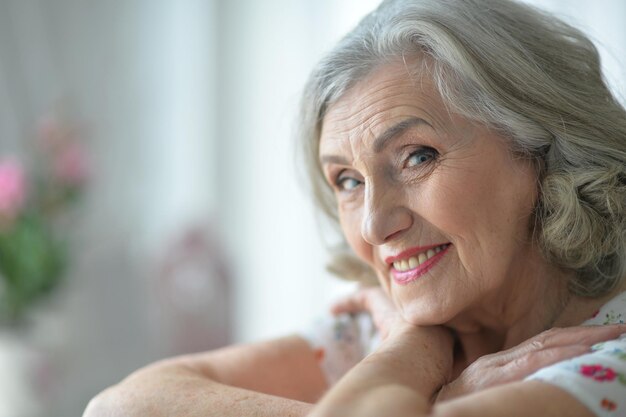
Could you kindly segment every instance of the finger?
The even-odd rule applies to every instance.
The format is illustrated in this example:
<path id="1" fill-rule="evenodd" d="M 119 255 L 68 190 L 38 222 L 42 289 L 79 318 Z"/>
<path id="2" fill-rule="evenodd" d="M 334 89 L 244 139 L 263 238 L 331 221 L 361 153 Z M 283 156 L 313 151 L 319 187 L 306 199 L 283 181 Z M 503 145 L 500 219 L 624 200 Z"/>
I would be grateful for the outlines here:
<path id="1" fill-rule="evenodd" d="M 586 345 L 571 345 L 549 348 L 542 350 L 528 353 L 513 360 L 504 365 L 505 373 L 510 376 L 509 381 L 520 380 L 533 373 L 541 369 L 562 361 L 583 355 L 590 352 L 590 346 Z"/>
<path id="2" fill-rule="evenodd" d="M 565 328 L 555 328 L 544 332 L 530 339 L 527 343 L 528 347 L 532 350 L 537 350 L 559 346 L 581 344 L 589 346 L 603 341 L 614 339 L 626 332 L 626 325 L 618 324 L 620 325 L 586 326 L 580 326 Z"/>
<path id="3" fill-rule="evenodd" d="M 595 344 L 604 341 L 618 338 L 622 334 L 626 332 L 626 326 L 622 325 L 607 325 L 603 326 L 581 326 L 565 328 L 555 328 L 545 331 L 540 334 L 529 339 L 519 345 L 496 354 L 488 355 L 482 358 L 496 366 L 500 366 L 523 357 L 527 354 L 553 348 L 562 348 L 568 346 L 585 346 L 588 350 Z"/>

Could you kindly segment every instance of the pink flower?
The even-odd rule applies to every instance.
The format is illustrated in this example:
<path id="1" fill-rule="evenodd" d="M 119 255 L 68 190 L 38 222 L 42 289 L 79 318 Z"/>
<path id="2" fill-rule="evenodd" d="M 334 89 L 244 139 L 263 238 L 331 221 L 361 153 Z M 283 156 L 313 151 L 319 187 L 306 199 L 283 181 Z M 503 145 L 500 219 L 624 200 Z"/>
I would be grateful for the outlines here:
<path id="1" fill-rule="evenodd" d="M 40 120 L 38 124 L 38 129 L 39 144 L 44 151 L 49 152 L 55 152 L 69 141 L 75 140 L 76 134 L 76 130 L 54 115 L 48 115 Z"/>
<path id="2" fill-rule="evenodd" d="M 609 411 L 615 411 L 617 407 L 617 404 L 613 401 L 612 401 L 607 398 L 603 398 L 601 401 L 601 407 Z"/>
<path id="3" fill-rule="evenodd" d="M 20 164 L 15 159 L 11 158 L 0 161 L 0 217 L 11 220 L 15 218 L 24 205 L 26 197 L 26 184 L 24 172 Z"/>
<path id="4" fill-rule="evenodd" d="M 89 167 L 87 155 L 80 141 L 78 128 L 53 115 L 50 115 L 40 120 L 38 128 L 39 143 L 46 157 L 50 158 L 52 173 L 55 181 L 65 186 L 74 187 L 78 187 L 84 184 L 89 176 Z"/>
<path id="5" fill-rule="evenodd" d="M 580 368 L 580 374 L 586 377 L 591 378 L 599 382 L 613 381 L 617 377 L 617 373 L 613 369 L 599 365 L 582 365 Z"/>
<path id="6" fill-rule="evenodd" d="M 74 142 L 75 143 L 69 143 L 55 155 L 54 166 L 53 164 L 54 175 L 64 184 L 70 186 L 80 186 L 87 180 L 89 173 L 86 154 L 83 147 L 79 144 Z"/>

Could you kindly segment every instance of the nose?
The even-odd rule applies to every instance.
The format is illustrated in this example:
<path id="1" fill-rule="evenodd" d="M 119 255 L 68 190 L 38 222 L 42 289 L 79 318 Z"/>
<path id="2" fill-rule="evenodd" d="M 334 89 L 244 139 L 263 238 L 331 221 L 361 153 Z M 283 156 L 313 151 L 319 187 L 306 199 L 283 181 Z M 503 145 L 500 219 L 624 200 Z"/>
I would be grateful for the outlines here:
<path id="1" fill-rule="evenodd" d="M 413 217 L 410 210 L 404 204 L 404 199 L 403 192 L 401 188 L 387 182 L 376 183 L 366 180 L 362 221 L 361 228 L 361 234 L 365 241 L 372 245 L 381 245 L 398 237 L 412 226 L 413 222 Z"/>

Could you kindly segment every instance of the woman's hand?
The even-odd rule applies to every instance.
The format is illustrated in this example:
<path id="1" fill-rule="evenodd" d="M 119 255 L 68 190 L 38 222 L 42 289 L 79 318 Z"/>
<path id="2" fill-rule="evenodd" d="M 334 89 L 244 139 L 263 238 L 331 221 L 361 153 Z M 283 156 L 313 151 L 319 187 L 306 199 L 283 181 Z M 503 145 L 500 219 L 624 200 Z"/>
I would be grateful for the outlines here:
<path id="1" fill-rule="evenodd" d="M 432 388 L 439 389 L 444 382 L 449 380 L 452 368 L 452 357 L 453 339 L 450 331 L 440 326 L 416 326 L 405 321 L 398 310 L 384 291 L 379 287 L 367 287 L 359 290 L 336 302 L 331 308 L 333 314 L 368 312 L 372 317 L 374 323 L 381 337 L 381 346 L 365 360 L 373 362 L 380 361 L 379 366 L 386 366 L 385 361 L 389 359 L 395 364 L 407 360 L 408 365 L 417 364 L 417 368 L 412 371 L 407 367 L 402 370 L 415 375 L 420 375 L 420 384 L 417 380 L 410 382 L 408 378 L 402 381 L 425 394 Z M 428 367 L 429 378 L 424 378 L 424 371 Z M 414 360 L 416 356 L 420 360 Z M 403 371 L 397 374 L 402 375 Z"/>
<path id="2" fill-rule="evenodd" d="M 396 326 L 401 326 L 405 324 L 396 307 L 380 287 L 367 287 L 359 290 L 334 303 L 331 308 L 332 314 L 337 315 L 347 313 L 369 312 L 371 316 L 375 326 L 380 334 L 381 340 L 385 340 L 391 330 Z"/>
<path id="3" fill-rule="evenodd" d="M 402 416 L 414 415 L 416 411 L 430 409 L 434 396 L 451 375 L 453 358 L 453 336 L 448 330 L 440 326 L 421 327 L 406 322 L 390 300 L 380 288 L 365 288 L 335 304 L 332 310 L 334 314 L 368 311 L 372 316 L 373 320 L 383 339 L 379 347 L 351 370 L 334 386 L 328 392 L 315 408 L 311 416 L 340 416 L 344 417 L 353 416 L 363 417 L 387 415 Z"/>
<path id="4" fill-rule="evenodd" d="M 348 372 L 337 384 L 333 386 L 316 406 L 310 417 L 376 417 L 390 415 L 399 417 L 421 415 L 431 409 L 434 396 L 451 375 L 453 356 L 452 352 L 453 338 L 448 330 L 440 326 L 418 327 L 399 320 L 393 327 L 378 349 L 364 359 Z"/>
<path id="5" fill-rule="evenodd" d="M 554 328 L 543 332 L 510 349 L 481 357 L 466 368 L 458 378 L 443 387 L 437 397 L 436 402 L 445 401 L 498 385 L 521 380 L 542 368 L 561 361 L 588 353 L 594 344 L 615 338 L 626 331 L 624 325 L 612 325 L 608 326 L 583 326 L 564 328 Z"/>

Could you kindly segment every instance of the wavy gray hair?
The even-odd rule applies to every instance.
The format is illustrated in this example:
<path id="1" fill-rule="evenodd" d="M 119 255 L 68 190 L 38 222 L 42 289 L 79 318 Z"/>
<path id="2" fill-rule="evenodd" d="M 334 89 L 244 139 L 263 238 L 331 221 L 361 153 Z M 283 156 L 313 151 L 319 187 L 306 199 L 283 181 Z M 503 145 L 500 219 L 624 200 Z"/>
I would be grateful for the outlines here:
<path id="1" fill-rule="evenodd" d="M 539 169 L 540 197 L 535 212 L 534 237 L 547 260 L 558 266 L 575 272 L 569 289 L 578 295 L 599 296 L 613 289 L 626 274 L 626 112 L 609 91 L 601 73 L 599 55 L 594 45 L 582 32 L 540 10 L 508 0 L 387 0 L 360 22 L 319 64 L 310 77 L 303 96 L 300 131 L 307 166 L 318 205 L 337 224 L 338 217 L 334 195 L 324 179 L 318 159 L 319 139 L 323 120 L 328 107 L 356 83 L 380 66 L 395 60 L 426 55 L 428 71 L 446 104 L 453 111 L 498 130 L 509 139 L 513 151 L 537 161 Z M 330 265 L 331 270 L 341 275 L 367 281 L 372 281 L 372 272 L 351 254 L 339 253 Z"/>

